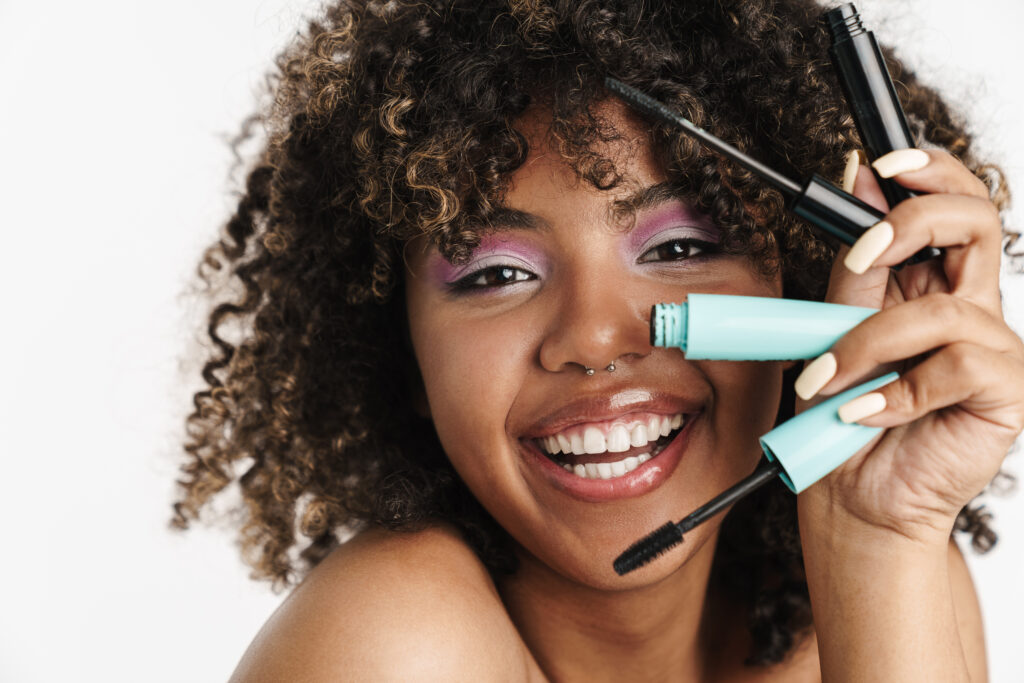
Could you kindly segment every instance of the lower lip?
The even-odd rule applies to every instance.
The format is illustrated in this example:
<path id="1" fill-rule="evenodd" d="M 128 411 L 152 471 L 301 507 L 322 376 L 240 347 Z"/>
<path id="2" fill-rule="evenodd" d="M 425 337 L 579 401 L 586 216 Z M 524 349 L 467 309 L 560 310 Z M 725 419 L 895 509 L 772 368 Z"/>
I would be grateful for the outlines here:
<path id="1" fill-rule="evenodd" d="M 575 498 L 588 502 L 604 502 L 640 496 L 656 488 L 671 475 L 680 461 L 686 448 L 690 432 L 701 414 L 689 417 L 686 425 L 674 438 L 663 451 L 634 470 L 621 476 L 606 480 L 583 478 L 569 472 L 546 456 L 532 443 L 526 447 L 532 466 L 536 466 L 555 487 Z"/>

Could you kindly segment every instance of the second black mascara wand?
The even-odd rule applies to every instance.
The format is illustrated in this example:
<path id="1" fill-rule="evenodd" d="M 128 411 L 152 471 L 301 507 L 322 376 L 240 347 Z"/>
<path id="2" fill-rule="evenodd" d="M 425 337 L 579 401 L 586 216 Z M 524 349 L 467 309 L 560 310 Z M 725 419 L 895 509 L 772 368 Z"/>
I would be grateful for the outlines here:
<path id="1" fill-rule="evenodd" d="M 663 104 L 642 92 L 608 76 L 605 80 L 606 88 L 640 111 L 680 129 L 707 146 L 758 175 L 786 197 L 790 210 L 848 245 L 854 244 L 861 235 L 884 218 L 884 214 L 850 194 L 845 192 L 817 174 L 813 174 L 800 184 L 748 156 L 722 140 L 698 127 Z M 939 255 L 941 251 L 927 247 L 894 269 Z"/>
<path id="2" fill-rule="evenodd" d="M 685 533 L 719 513 L 733 503 L 746 496 L 778 476 L 784 470 L 778 461 L 772 461 L 761 466 L 752 474 L 699 508 L 677 523 L 669 522 L 633 544 L 613 561 L 613 568 L 620 576 L 644 565 L 681 542 Z"/>

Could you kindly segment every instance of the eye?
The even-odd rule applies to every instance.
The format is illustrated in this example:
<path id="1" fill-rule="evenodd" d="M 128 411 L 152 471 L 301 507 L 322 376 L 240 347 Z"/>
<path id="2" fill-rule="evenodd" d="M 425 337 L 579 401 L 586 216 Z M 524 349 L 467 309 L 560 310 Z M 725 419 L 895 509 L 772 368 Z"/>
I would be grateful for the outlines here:
<path id="1" fill-rule="evenodd" d="M 661 261 L 679 261 L 693 259 L 697 257 L 709 255 L 717 251 L 717 245 L 712 242 L 687 238 L 678 238 L 665 241 L 651 248 L 638 259 L 638 263 L 643 263 Z"/>
<path id="2" fill-rule="evenodd" d="M 482 290 L 503 287 L 516 282 L 536 279 L 535 275 L 523 269 L 505 265 L 500 265 L 479 269 L 454 282 L 449 285 L 452 290 L 465 292 L 475 290 Z"/>

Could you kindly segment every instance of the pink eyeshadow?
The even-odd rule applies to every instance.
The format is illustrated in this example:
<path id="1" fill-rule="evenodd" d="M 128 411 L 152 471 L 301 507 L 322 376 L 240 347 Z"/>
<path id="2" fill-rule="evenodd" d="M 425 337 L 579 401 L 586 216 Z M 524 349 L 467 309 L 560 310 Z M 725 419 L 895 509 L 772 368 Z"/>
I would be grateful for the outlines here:
<path id="1" fill-rule="evenodd" d="M 705 239 L 710 242 L 718 242 L 720 238 L 719 231 L 709 216 L 696 211 L 680 203 L 674 202 L 637 215 L 636 225 L 631 232 L 629 242 L 634 251 L 640 248 L 654 235 L 669 228 L 678 227 L 688 227 L 693 228 Z"/>
<path id="2" fill-rule="evenodd" d="M 435 248 L 430 255 L 429 272 L 432 279 L 439 284 L 448 283 L 458 279 L 462 275 L 471 272 L 480 261 L 490 255 L 497 254 L 515 257 L 526 263 L 533 264 L 539 264 L 543 260 L 540 251 L 516 239 L 511 234 L 487 234 L 482 236 L 480 245 L 474 250 L 469 262 L 463 265 L 452 265 Z"/>

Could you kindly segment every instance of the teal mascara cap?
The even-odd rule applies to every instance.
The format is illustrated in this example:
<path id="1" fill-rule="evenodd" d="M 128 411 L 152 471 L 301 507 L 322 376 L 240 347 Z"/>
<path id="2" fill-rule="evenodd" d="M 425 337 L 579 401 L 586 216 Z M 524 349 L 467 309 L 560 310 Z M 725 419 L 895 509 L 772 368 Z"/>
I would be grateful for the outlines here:
<path id="1" fill-rule="evenodd" d="M 832 471 L 869 442 L 882 428 L 843 422 L 838 415 L 839 407 L 851 400 L 885 385 L 898 378 L 898 374 L 893 372 L 845 391 L 809 409 L 778 426 L 760 438 L 762 449 L 769 460 L 778 461 L 784 470 L 779 476 L 791 491 L 799 493 Z"/>
<path id="2" fill-rule="evenodd" d="M 685 303 L 661 303 L 652 307 L 650 326 L 650 345 L 657 347 L 678 347 L 691 359 L 728 360 L 784 360 L 814 358 L 828 350 L 839 338 L 868 317 L 877 313 L 877 309 L 811 301 L 748 296 L 690 293 Z"/>

